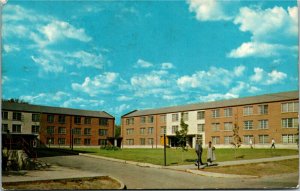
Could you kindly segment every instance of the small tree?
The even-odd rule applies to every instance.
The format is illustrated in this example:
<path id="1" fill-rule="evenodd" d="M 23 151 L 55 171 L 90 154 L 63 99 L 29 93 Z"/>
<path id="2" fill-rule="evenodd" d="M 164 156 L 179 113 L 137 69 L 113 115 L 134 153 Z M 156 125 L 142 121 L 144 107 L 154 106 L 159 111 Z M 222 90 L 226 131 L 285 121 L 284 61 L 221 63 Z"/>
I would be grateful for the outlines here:
<path id="1" fill-rule="evenodd" d="M 183 160 L 183 152 L 188 150 L 186 144 L 187 140 L 188 126 L 184 121 L 183 117 L 183 113 L 181 113 L 181 120 L 180 127 L 181 129 L 176 131 L 175 134 L 176 132 L 177 144 L 181 147 L 182 151 L 182 162 Z"/>
<path id="2" fill-rule="evenodd" d="M 234 146 L 235 150 L 235 158 L 237 158 L 236 154 L 237 148 L 239 148 L 241 146 L 242 140 L 241 142 L 241 137 L 239 135 L 239 125 L 238 127 L 235 123 L 234 125 L 233 132 L 233 142 L 230 143 Z"/>

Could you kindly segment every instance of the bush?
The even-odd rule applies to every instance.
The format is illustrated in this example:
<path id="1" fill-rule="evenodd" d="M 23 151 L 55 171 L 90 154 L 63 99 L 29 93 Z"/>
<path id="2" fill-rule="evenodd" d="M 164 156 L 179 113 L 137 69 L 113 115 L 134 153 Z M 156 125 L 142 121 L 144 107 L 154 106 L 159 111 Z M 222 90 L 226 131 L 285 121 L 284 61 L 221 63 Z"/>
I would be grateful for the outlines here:
<path id="1" fill-rule="evenodd" d="M 107 150 L 119 150 L 120 148 L 113 145 L 103 145 L 105 146 L 100 146 L 100 149 Z"/>

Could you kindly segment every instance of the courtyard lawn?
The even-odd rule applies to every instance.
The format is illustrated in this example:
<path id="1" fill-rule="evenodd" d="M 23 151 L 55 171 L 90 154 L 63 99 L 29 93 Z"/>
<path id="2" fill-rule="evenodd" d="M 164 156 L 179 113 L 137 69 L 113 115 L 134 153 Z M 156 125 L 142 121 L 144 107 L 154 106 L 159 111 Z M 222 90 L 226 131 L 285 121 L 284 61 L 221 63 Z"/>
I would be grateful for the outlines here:
<path id="1" fill-rule="evenodd" d="M 150 163 L 158 165 L 164 165 L 164 153 L 163 149 L 129 149 L 111 150 L 107 150 L 96 148 L 79 148 L 75 151 L 88 152 L 91 154 L 114 158 L 126 160 L 139 162 Z M 298 150 L 286 149 L 247 149 L 241 148 L 236 150 L 236 155 L 234 149 L 224 149 L 218 148 L 215 150 L 216 158 L 216 162 L 228 161 L 250 159 L 267 158 L 281 156 L 294 155 L 298 155 Z M 172 165 L 193 164 L 197 157 L 194 149 L 190 149 L 187 151 L 182 152 L 181 149 L 175 149 L 167 148 L 167 165 Z M 202 157 L 202 161 L 206 162 L 206 155 L 207 151 L 205 148 Z M 234 158 L 236 156 L 239 158 Z"/>

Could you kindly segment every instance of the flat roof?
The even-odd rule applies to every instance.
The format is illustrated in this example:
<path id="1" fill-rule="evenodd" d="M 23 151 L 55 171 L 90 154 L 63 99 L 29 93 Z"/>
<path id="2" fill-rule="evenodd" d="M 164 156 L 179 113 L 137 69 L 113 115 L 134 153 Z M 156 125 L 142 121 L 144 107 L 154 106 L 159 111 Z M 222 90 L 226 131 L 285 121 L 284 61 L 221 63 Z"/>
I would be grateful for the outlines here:
<path id="1" fill-rule="evenodd" d="M 114 119 L 114 117 L 108 113 L 104 111 L 99 111 L 85 110 L 68 108 L 47 106 L 37 105 L 22 103 L 17 103 L 5 101 L 2 101 L 2 110 L 15 111 L 31 112 L 36 113 L 42 113 L 55 114 L 74 115 L 84 116 L 93 117 L 109 118 Z"/>
<path id="2" fill-rule="evenodd" d="M 123 117 L 131 117 L 148 115 L 155 114 L 163 114 L 177 112 L 187 111 L 202 110 L 216 108 L 245 105 L 261 103 L 274 102 L 282 101 L 299 99 L 299 92 L 297 91 L 291 91 L 287 92 L 284 92 L 268 94 L 261 95 L 248 97 L 230 99 L 226 100 L 213 101 L 209 102 L 204 102 L 200 103 L 183 105 L 179 106 L 166 107 L 154 109 L 141 110 L 137 110 L 132 112 L 130 112 L 122 116 Z"/>

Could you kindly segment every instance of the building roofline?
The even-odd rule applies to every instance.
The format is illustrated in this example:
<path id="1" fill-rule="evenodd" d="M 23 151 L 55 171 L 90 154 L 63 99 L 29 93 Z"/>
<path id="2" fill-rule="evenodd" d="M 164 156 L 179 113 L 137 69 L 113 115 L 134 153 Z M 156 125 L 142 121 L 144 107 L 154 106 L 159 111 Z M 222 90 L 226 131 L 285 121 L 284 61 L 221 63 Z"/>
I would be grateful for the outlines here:
<path id="1" fill-rule="evenodd" d="M 299 94 L 298 90 L 294 91 L 282 92 L 277 93 L 265 94 L 253 96 L 237 98 L 207 102 L 203 102 L 191 104 L 182 105 L 176 106 L 164 107 L 155 109 L 137 110 L 131 112 L 122 116 L 122 118 L 124 117 L 128 117 L 143 116 L 157 114 L 163 114 L 179 112 L 186 111 L 203 110 L 215 108 L 219 108 L 235 106 L 247 105 L 252 104 L 276 102 L 280 101 L 291 100 L 299 99 Z"/>
<path id="2" fill-rule="evenodd" d="M 133 113 L 139 110 L 134 110 L 132 111 L 131 111 L 121 116 L 121 118 L 123 117 L 127 117 L 125 116 Z"/>

